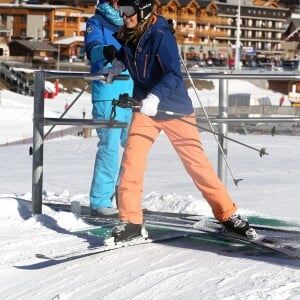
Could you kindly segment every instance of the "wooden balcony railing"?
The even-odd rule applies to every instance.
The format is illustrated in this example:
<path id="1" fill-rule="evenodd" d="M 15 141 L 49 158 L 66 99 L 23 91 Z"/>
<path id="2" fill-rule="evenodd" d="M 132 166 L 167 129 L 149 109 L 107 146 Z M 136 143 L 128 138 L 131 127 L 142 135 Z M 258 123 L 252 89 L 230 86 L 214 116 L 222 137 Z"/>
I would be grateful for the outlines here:
<path id="1" fill-rule="evenodd" d="M 224 25 L 229 25 L 229 20 L 226 18 L 219 17 L 215 16 L 211 16 L 203 15 L 198 16 L 191 14 L 180 14 L 167 12 L 163 12 L 161 13 L 165 18 L 170 19 L 172 19 L 178 21 L 194 21 L 197 23 L 209 24 Z"/>
<path id="2" fill-rule="evenodd" d="M 176 28 L 176 32 L 179 36 L 181 34 L 185 35 L 188 34 L 192 34 L 196 36 L 207 37 L 230 37 L 230 35 L 228 32 L 224 31 L 205 30 L 200 29 L 182 28 L 178 27 Z"/>

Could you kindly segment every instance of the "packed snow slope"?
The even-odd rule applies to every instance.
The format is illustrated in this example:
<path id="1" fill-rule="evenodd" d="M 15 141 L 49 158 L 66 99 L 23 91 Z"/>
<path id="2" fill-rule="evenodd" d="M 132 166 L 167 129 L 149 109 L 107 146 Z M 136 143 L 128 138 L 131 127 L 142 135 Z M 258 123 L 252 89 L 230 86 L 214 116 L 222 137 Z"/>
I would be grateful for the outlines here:
<path id="1" fill-rule="evenodd" d="M 57 254 L 86 248 L 99 244 L 99 239 L 92 236 L 77 237 L 73 232 L 92 227 L 69 212 L 56 212 L 43 204 L 43 214 L 32 216 L 31 207 L 26 200 L 31 201 L 32 158 L 28 153 L 29 144 L 0 147 L 0 224 L 1 228 L 0 237 L 1 252 L 0 265 L 0 299 L 12 300 L 29 299 L 156 299 L 225 299 L 229 300 L 284 299 L 300 299 L 300 260 L 286 258 L 256 251 L 245 252 L 237 247 L 221 246 L 198 240 L 181 239 L 167 243 L 149 244 L 126 248 L 80 259 L 54 264 L 47 263 L 35 257 L 35 253 Z M 272 136 L 267 132 L 265 135 L 247 135 L 229 134 L 233 138 L 257 148 L 266 147 L 269 155 L 261 157 L 254 151 L 232 142 L 228 144 L 228 161 L 235 177 L 243 179 L 236 188 L 231 177 L 227 177 L 227 186 L 241 213 L 246 216 L 262 216 L 294 222 L 300 225 L 299 217 L 300 209 L 299 195 L 300 191 L 300 136 Z M 83 205 L 88 205 L 88 196 L 98 140 L 94 133 L 91 139 L 73 136 L 63 136 L 44 142 L 44 201 L 66 203 L 77 200 Z M 200 193 L 196 190 L 165 135 L 161 133 L 149 156 L 143 198 L 143 207 L 154 210 L 189 213 L 212 217 L 210 209 Z M 0 108 L 0 140 L 3 144 L 32 137 L 32 98 L 2 90 Z M 46 100 L 46 115 L 56 117 L 63 112 L 66 102 L 70 103 L 76 95 L 62 94 L 51 100 Z M 202 132 L 201 137 L 207 155 L 217 170 L 217 145 L 211 134 Z M 84 110 L 90 118 L 90 94 L 84 94 L 67 116 L 72 117 L 81 117 Z M 250 86 L 253 93 L 270 95 L 276 105 L 281 96 Z M 249 83 L 240 81 L 234 87 L 239 90 L 249 89 Z M 216 97 L 216 91 L 210 91 L 210 101 Z M 207 91 L 203 91 L 203 100 L 207 101 Z M 60 126 L 54 130 L 63 130 Z"/>

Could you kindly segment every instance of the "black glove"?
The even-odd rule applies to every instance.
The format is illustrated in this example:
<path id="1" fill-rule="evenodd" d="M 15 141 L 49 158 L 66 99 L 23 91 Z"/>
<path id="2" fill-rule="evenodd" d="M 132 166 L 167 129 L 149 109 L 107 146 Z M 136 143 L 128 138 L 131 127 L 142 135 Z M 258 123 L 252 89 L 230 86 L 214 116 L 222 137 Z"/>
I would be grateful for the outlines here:
<path id="1" fill-rule="evenodd" d="M 110 45 L 106 46 L 104 46 L 103 49 L 103 53 L 104 57 L 107 61 L 111 63 L 116 57 L 118 52 L 118 50 L 114 47 L 116 46 Z"/>

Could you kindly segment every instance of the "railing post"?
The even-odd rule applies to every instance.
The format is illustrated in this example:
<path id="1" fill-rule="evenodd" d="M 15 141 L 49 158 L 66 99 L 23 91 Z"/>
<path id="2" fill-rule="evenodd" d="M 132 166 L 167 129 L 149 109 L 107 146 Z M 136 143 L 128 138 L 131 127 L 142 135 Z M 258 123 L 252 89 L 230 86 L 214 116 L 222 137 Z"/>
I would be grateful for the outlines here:
<path id="1" fill-rule="evenodd" d="M 33 149 L 32 153 L 33 157 L 32 172 L 32 214 L 42 214 L 42 199 L 43 177 L 43 152 L 44 130 L 44 100 L 45 78 L 45 73 L 42 69 L 41 71 L 35 71 L 34 96 L 34 101 L 33 124 Z"/>
<path id="2" fill-rule="evenodd" d="M 228 116 L 228 80 L 226 79 L 219 79 L 219 117 L 223 118 L 227 118 Z M 226 162 L 220 149 L 218 151 L 218 176 L 225 186 L 227 185 L 227 169 Z M 219 123 L 218 125 L 219 139 L 220 144 L 223 150 L 224 154 L 227 158 L 227 140 L 222 137 L 228 135 L 228 124 L 226 123 Z"/>

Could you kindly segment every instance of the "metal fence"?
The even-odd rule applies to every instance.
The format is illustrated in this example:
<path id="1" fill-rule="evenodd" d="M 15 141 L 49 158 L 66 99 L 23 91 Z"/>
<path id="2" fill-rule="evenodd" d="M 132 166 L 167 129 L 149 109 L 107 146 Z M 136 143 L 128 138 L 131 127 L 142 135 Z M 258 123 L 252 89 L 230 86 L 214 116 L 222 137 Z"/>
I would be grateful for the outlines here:
<path id="1" fill-rule="evenodd" d="M 210 122 L 217 125 L 217 130 L 218 140 L 221 147 L 218 152 L 218 175 L 226 186 L 226 180 L 228 167 L 226 158 L 228 151 L 227 146 L 228 124 L 245 122 L 250 123 L 299 122 L 300 120 L 300 107 L 261 106 L 233 107 L 229 108 L 228 103 L 228 81 L 236 79 L 246 80 L 253 79 L 294 80 L 300 80 L 300 75 L 293 73 L 288 74 L 278 73 L 259 74 L 233 73 L 228 74 L 223 72 L 221 73 L 190 73 L 192 79 L 217 79 L 219 82 L 219 103 L 218 107 L 212 108 L 200 108 L 196 110 L 198 124 Z M 45 80 L 49 78 L 53 78 L 57 79 L 61 78 L 82 79 L 87 81 L 96 80 L 105 80 L 104 75 L 95 75 L 83 72 L 56 72 L 40 70 L 35 72 L 34 93 L 33 135 L 33 142 L 32 153 L 33 157 L 32 172 L 32 211 L 34 215 L 42 213 L 43 162 L 44 132 L 44 126 L 54 126 L 58 124 L 65 125 L 73 125 L 92 128 L 109 127 L 109 121 L 103 121 L 83 119 L 45 118 L 44 113 L 44 98 Z M 262 117 L 228 117 L 229 113 L 270 115 Z M 126 127 L 128 123 L 120 123 L 116 122 L 113 127 Z M 118 80 L 128 80 L 128 76 L 121 75 L 116 78 Z M 285 117 L 272 117 L 272 114 L 281 115 L 285 115 Z M 183 74 L 184 79 L 189 74 Z M 287 117 L 286 115 L 292 115 Z"/>
<path id="2" fill-rule="evenodd" d="M 33 214 L 38 214 L 42 213 L 42 199 L 43 177 L 43 152 L 45 135 L 48 135 L 49 131 L 44 135 L 44 126 L 48 126 L 52 125 L 52 129 L 56 125 L 71 125 L 80 126 L 86 128 L 99 128 L 108 127 L 113 128 L 128 127 L 127 123 L 114 121 L 113 125 L 111 121 L 87 119 L 71 119 L 63 118 L 64 113 L 60 118 L 45 118 L 44 113 L 44 100 L 45 80 L 52 78 L 61 79 L 59 78 L 82 79 L 87 81 L 96 80 L 106 80 L 105 76 L 101 75 L 91 75 L 90 73 L 80 72 L 56 72 L 40 70 L 35 72 L 34 91 L 34 101 L 33 124 L 33 140 L 32 153 L 33 157 L 32 172 L 32 210 Z M 119 75 L 115 80 L 128 80 L 130 76 L 126 75 Z"/>
<path id="3" fill-rule="evenodd" d="M 300 80 L 300 74 L 294 73 L 249 73 L 233 72 L 229 73 L 223 72 L 217 73 L 190 73 L 190 76 L 194 79 L 217 79 L 219 82 L 219 101 L 216 114 L 216 108 L 213 109 L 216 116 L 207 118 L 203 116 L 213 113 L 211 108 L 206 111 L 206 108 L 202 107 L 195 111 L 198 115 L 197 120 L 198 123 L 205 123 L 209 122 L 217 124 L 219 141 L 221 148 L 219 146 L 218 157 L 218 176 L 226 186 L 227 180 L 227 171 L 229 170 L 232 177 L 233 177 L 227 162 L 226 156 L 228 152 L 227 145 L 227 141 L 226 137 L 228 136 L 228 124 L 241 123 L 275 123 L 273 122 L 283 123 L 300 122 L 300 107 L 261 106 L 235 107 L 229 108 L 228 101 L 229 98 L 228 87 L 229 80 L 255 80 L 260 79 L 269 80 Z M 229 117 L 229 111 L 241 114 L 250 114 L 252 113 L 264 115 L 268 112 L 271 116 L 255 117 Z M 279 115 L 285 115 L 284 117 L 272 117 L 271 113 Z M 291 115 L 287 117 L 286 115 Z"/>

